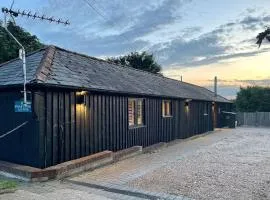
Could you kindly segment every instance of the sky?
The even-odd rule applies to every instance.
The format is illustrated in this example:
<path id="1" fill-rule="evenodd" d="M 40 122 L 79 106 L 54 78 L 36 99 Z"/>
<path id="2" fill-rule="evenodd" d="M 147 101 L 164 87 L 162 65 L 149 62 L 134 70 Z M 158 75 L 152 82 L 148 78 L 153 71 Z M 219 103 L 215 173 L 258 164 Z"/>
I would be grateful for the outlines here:
<path id="1" fill-rule="evenodd" d="M 162 66 L 163 75 L 180 81 L 181 75 L 184 81 L 200 85 L 213 90 L 213 82 L 214 76 L 218 76 L 218 93 L 230 99 L 234 99 L 240 87 L 257 85 L 264 86 L 270 86 L 270 66 L 269 62 L 270 50 L 270 43 L 264 42 L 260 49 L 256 44 L 256 37 L 258 33 L 263 31 L 268 24 L 270 27 L 270 0 L 228 0 L 224 1 L 208 0 L 87 0 L 15 0 L 14 9 L 25 10 L 69 20 L 72 25 L 66 26 L 20 17 L 16 18 L 16 23 L 38 37 L 42 43 L 56 45 L 74 51 L 102 58 L 124 55 L 132 51 L 146 51 L 154 54 L 155 58 Z M 9 7 L 13 1 L 10 0 L 0 0 L 0 6 Z"/>

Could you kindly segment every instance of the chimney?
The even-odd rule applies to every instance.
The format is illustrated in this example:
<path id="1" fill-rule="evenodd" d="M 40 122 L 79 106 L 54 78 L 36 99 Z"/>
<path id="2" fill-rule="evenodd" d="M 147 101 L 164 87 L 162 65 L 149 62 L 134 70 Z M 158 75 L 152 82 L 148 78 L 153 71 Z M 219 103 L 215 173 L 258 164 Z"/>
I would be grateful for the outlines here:
<path id="1" fill-rule="evenodd" d="M 215 76 L 214 81 L 214 92 L 216 98 L 217 96 L 217 76 Z"/>

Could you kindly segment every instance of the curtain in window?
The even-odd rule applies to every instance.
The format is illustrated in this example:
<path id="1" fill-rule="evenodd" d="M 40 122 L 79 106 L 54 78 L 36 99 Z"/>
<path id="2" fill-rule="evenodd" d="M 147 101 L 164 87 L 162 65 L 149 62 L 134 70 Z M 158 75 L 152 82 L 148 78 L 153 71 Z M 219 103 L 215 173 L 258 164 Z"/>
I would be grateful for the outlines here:
<path id="1" fill-rule="evenodd" d="M 143 123 L 143 100 L 138 100 L 137 103 L 137 125 L 142 125 Z"/>
<path id="2" fill-rule="evenodd" d="M 162 110 L 163 116 L 171 116 L 171 101 L 167 100 L 163 100 L 162 105 Z"/>
<path id="3" fill-rule="evenodd" d="M 135 100 L 129 100 L 128 103 L 128 110 L 129 122 L 129 126 L 131 126 L 135 125 Z"/>

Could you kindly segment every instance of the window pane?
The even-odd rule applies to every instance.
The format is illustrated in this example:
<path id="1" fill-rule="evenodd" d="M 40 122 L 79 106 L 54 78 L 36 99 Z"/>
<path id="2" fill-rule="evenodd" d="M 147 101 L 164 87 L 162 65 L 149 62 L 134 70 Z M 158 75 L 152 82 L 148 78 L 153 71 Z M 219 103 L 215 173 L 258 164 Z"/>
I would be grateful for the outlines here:
<path id="1" fill-rule="evenodd" d="M 165 116 L 166 116 L 166 112 L 165 107 L 166 109 L 165 102 L 166 101 L 162 101 L 162 115 Z"/>
<path id="2" fill-rule="evenodd" d="M 166 109 L 167 113 L 166 114 L 167 116 L 171 116 L 171 103 L 172 102 L 168 101 L 167 102 L 166 108 L 167 107 Z"/>
<path id="3" fill-rule="evenodd" d="M 129 121 L 129 126 L 131 126 L 135 125 L 135 100 L 129 100 L 128 103 L 128 107 Z"/>
<path id="4" fill-rule="evenodd" d="M 164 117 L 169 116 L 171 116 L 171 101 L 169 100 L 163 100 L 162 103 L 162 114 Z"/>
<path id="5" fill-rule="evenodd" d="M 138 125 L 142 125 L 143 123 L 143 101 L 142 100 L 138 100 L 137 105 L 137 123 Z"/>
<path id="6" fill-rule="evenodd" d="M 168 101 L 165 101 L 165 116 L 168 116 Z"/>

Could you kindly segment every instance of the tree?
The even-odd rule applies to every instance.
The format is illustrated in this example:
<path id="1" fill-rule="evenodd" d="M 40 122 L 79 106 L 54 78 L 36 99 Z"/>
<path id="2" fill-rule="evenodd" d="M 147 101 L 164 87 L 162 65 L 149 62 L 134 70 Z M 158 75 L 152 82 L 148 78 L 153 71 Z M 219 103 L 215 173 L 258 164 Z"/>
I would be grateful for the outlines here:
<path id="1" fill-rule="evenodd" d="M 8 29 L 18 40 L 25 48 L 27 54 L 28 53 L 34 51 L 43 47 L 44 46 L 35 35 L 31 35 L 30 33 L 26 31 L 22 28 L 9 21 L 8 24 Z M 1 25 L 0 28 L 0 63 L 2 63 L 11 59 L 18 57 L 18 52 L 20 48 L 16 42 L 10 37 L 6 31 Z"/>
<path id="2" fill-rule="evenodd" d="M 236 107 L 237 111 L 244 112 L 257 112 L 255 111 L 262 112 L 270 112 L 270 87 L 268 87 L 252 86 L 254 87 L 240 88 L 240 90 L 237 94 L 236 102 Z"/>
<path id="3" fill-rule="evenodd" d="M 263 40 L 266 39 L 270 42 L 270 27 L 268 27 L 265 31 L 258 34 L 256 38 L 257 38 L 257 40 L 256 44 L 260 45 L 258 46 L 260 47 L 262 43 Z"/>
<path id="4" fill-rule="evenodd" d="M 122 65 L 123 66 L 127 66 L 146 71 L 157 74 L 158 73 L 160 72 L 161 68 L 161 67 L 155 60 L 153 54 L 149 54 L 145 51 L 141 53 L 137 52 L 133 52 L 127 55 L 118 57 L 108 58 L 107 60 L 116 64 Z"/>

